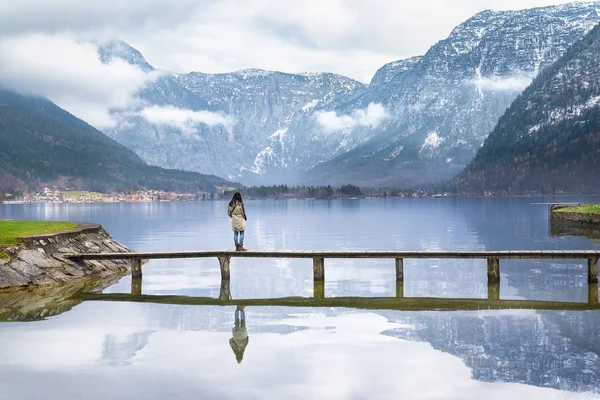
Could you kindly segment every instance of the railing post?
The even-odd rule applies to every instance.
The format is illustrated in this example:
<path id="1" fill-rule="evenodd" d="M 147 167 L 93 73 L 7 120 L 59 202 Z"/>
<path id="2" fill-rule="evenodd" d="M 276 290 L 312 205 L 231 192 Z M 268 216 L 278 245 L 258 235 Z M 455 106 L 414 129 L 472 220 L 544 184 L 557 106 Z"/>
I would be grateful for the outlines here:
<path id="1" fill-rule="evenodd" d="M 395 259 L 396 273 L 396 281 L 399 282 L 403 282 L 404 278 L 404 271 L 403 266 L 404 268 L 403 258 L 397 258 Z"/>
<path id="2" fill-rule="evenodd" d="M 229 256 L 220 256 L 218 258 L 220 266 L 221 275 L 221 279 L 224 280 L 229 280 L 230 278 L 230 261 L 231 257 Z"/>
<path id="3" fill-rule="evenodd" d="M 132 266 L 131 270 L 132 274 L 132 279 L 141 278 L 142 278 L 142 260 L 140 259 L 132 259 Z"/>
<path id="4" fill-rule="evenodd" d="M 495 257 L 491 257 L 487 259 L 487 268 L 488 280 L 488 284 L 493 283 L 498 283 L 500 280 L 500 273 L 499 269 L 500 265 L 499 258 Z"/>
<path id="5" fill-rule="evenodd" d="M 313 297 L 316 299 L 324 299 L 325 297 L 325 282 L 323 281 L 319 281 L 315 280 L 314 282 L 313 291 Z"/>
<path id="6" fill-rule="evenodd" d="M 313 273 L 314 281 L 324 281 L 324 258 L 322 257 L 314 257 L 313 260 Z"/>
<path id="7" fill-rule="evenodd" d="M 592 258 L 588 258 L 588 283 L 598 283 L 598 259 L 599 258 L 596 257 Z"/>

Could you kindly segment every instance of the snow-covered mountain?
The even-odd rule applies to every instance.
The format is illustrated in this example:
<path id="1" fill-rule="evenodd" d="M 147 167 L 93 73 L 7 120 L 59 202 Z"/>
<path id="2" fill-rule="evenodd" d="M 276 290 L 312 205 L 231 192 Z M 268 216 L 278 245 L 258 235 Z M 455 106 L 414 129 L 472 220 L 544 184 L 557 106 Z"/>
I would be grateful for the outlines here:
<path id="1" fill-rule="evenodd" d="M 506 191 L 512 194 L 532 191 L 550 193 L 561 191 L 576 193 L 599 193 L 600 186 L 600 25 L 569 49 L 565 55 L 539 75 L 529 87 L 514 101 L 468 166 L 453 182 L 454 188 L 460 191 L 478 192 L 485 191 Z"/>
<path id="2" fill-rule="evenodd" d="M 587 2 L 517 11 L 479 13 L 454 29 L 449 37 L 435 44 L 425 55 L 387 64 L 377 72 L 368 86 L 349 78 L 333 74 L 291 74 L 258 70 L 246 70 L 223 74 L 190 73 L 186 74 L 163 73 L 139 94 L 140 102 L 135 109 L 113 111 L 120 124 L 106 133 L 134 151 L 150 164 L 216 174 L 249 183 L 260 181 L 268 183 L 285 180 L 289 183 L 303 175 L 305 181 L 313 183 L 355 183 L 405 186 L 450 178 L 468 163 L 505 110 L 540 70 L 554 62 L 574 43 L 600 22 L 600 2 Z M 100 53 L 105 61 L 118 57 L 147 71 L 152 68 L 136 50 L 120 42 L 101 47 Z"/>
<path id="3" fill-rule="evenodd" d="M 320 164 L 308 173 L 309 181 L 334 183 L 347 182 L 406 185 L 427 183 L 450 178 L 458 172 L 469 162 L 510 104 L 542 69 L 557 60 L 574 43 L 600 22 L 600 2 L 587 2 L 517 11 L 498 12 L 483 11 L 455 28 L 448 38 L 437 43 L 422 57 L 388 64 L 377 72 L 367 91 L 355 101 L 336 111 L 341 115 L 348 115 L 373 103 L 383 104 L 389 117 L 379 127 L 366 133 L 370 138 L 366 143 L 325 163 Z"/>
<path id="4" fill-rule="evenodd" d="M 254 69 L 249 69 L 231 73 L 209 74 L 194 72 L 186 74 L 162 73 L 158 79 L 146 85 L 139 95 L 141 102 L 136 109 L 114 110 L 113 114 L 120 124 L 105 133 L 133 150 L 150 164 L 195 171 L 206 171 L 233 179 L 246 178 L 246 182 L 268 172 L 275 172 L 268 177 L 277 180 L 277 174 L 283 172 L 281 179 L 289 179 L 293 173 L 301 173 L 325 157 L 312 162 L 313 156 L 310 152 L 302 159 L 300 154 L 288 154 L 282 140 L 295 121 L 319 109 L 338 106 L 362 94 L 367 86 L 347 77 L 329 73 L 292 74 Z M 147 62 L 136 56 L 137 50 L 130 48 L 131 54 L 123 54 L 124 43 L 118 41 L 100 49 L 104 57 L 119 57 L 135 65 L 145 66 Z"/>

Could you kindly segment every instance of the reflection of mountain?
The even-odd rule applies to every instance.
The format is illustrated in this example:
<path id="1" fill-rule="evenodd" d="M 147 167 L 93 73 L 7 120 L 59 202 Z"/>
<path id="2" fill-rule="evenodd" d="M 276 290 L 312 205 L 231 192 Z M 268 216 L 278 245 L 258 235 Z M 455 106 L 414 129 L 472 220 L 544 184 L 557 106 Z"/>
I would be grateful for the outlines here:
<path id="1" fill-rule="evenodd" d="M 600 392 L 598 385 L 600 378 L 600 346 L 596 343 L 600 333 L 600 312 L 571 312 L 567 313 L 522 311 L 515 311 L 508 314 L 501 312 L 415 314 L 405 316 L 399 321 L 414 325 L 417 329 L 396 330 L 385 333 L 402 339 L 428 342 L 436 349 L 458 356 L 472 369 L 473 378 L 478 380 L 515 382 L 570 391 L 587 391 Z"/>
<path id="2" fill-rule="evenodd" d="M 600 379 L 600 343 L 597 339 L 600 335 L 600 312 L 512 310 L 467 312 L 403 312 L 382 310 L 368 312 L 383 316 L 392 322 L 409 327 L 386 332 L 382 334 L 411 341 L 428 342 L 437 350 L 456 356 L 472 369 L 472 379 L 490 382 L 504 381 L 571 391 L 598 391 L 597 383 Z M 349 308 L 324 308 L 252 307 L 252 335 L 257 338 L 264 332 L 285 334 L 308 329 L 327 329 L 334 333 L 341 329 L 332 323 L 314 326 L 309 323 L 311 316 L 318 319 L 351 314 L 358 318 L 366 313 Z M 147 317 L 154 321 L 160 321 L 160 329 L 223 332 L 231 330 L 233 307 L 152 305 L 146 303 Z M 139 342 L 137 338 L 131 338 L 128 351 L 122 350 L 120 354 L 133 355 Z M 247 337 L 238 337 L 241 346 L 234 342 L 235 358 L 242 359 L 236 351 L 245 349 Z M 266 351 L 264 342 L 259 339 L 253 342 L 253 351 L 259 353 Z M 225 356 L 231 357 L 230 349 Z"/>
<path id="3" fill-rule="evenodd" d="M 138 352 L 142 350 L 149 342 L 149 338 L 153 331 L 144 331 L 128 335 L 124 338 L 120 338 L 116 335 L 112 334 L 108 334 L 106 337 L 103 345 L 102 358 L 103 363 L 115 366 L 121 366 L 130 365 L 132 360 Z"/>

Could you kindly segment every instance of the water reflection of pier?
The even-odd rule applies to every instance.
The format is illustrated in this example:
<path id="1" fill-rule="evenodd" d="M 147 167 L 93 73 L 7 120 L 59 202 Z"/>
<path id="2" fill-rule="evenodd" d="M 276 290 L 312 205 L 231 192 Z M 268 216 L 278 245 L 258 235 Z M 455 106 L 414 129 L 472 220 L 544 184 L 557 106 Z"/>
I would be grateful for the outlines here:
<path id="1" fill-rule="evenodd" d="M 160 259 L 175 259 L 216 257 L 219 262 L 222 282 L 222 293 L 219 299 L 223 300 L 229 297 L 230 263 L 232 257 L 257 258 L 289 258 L 312 259 L 313 265 L 314 299 L 324 299 L 325 259 L 395 259 L 396 282 L 398 286 L 398 294 L 395 298 L 403 298 L 404 270 L 405 259 L 487 259 L 487 275 L 489 288 L 488 301 L 499 302 L 500 260 L 587 260 L 589 292 L 597 295 L 590 295 L 590 301 L 597 297 L 598 273 L 598 262 L 600 258 L 600 250 L 520 250 L 512 251 L 508 250 L 498 251 L 321 251 L 283 250 L 251 251 L 241 252 L 217 250 L 204 250 L 200 251 L 166 252 L 72 254 L 65 256 L 75 261 L 92 260 L 108 260 L 127 259 L 132 261 L 132 296 L 141 294 L 143 260 Z"/>
<path id="2" fill-rule="evenodd" d="M 232 299 L 229 280 L 222 280 L 219 298 L 207 297 L 196 297 L 172 295 L 148 295 L 142 294 L 141 280 L 133 280 L 132 294 L 80 293 L 73 298 L 88 301 L 112 301 L 165 304 L 184 305 L 231 306 L 241 307 L 248 306 L 311 307 L 336 307 L 375 310 L 429 311 L 483 310 L 494 309 L 526 309 L 549 310 L 595 310 L 600 309 L 597 283 L 588 285 L 588 303 L 553 301 L 525 300 L 505 300 L 500 298 L 500 282 L 488 284 L 488 297 L 484 299 L 460 298 L 455 299 L 445 298 L 405 297 L 403 284 L 398 282 L 396 288 L 396 297 L 333 297 L 329 298 L 325 296 L 325 286 L 323 281 L 314 281 L 314 297 L 297 297 L 250 299 Z"/>

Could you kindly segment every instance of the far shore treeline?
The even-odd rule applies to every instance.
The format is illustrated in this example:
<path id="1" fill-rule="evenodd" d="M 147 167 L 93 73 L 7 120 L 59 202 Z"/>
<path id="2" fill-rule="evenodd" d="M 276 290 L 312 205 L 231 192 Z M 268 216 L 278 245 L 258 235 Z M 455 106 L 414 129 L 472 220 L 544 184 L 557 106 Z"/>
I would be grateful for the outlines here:
<path id="1" fill-rule="evenodd" d="M 201 201 L 227 199 L 231 198 L 236 191 L 240 191 L 245 199 L 325 199 L 364 198 L 369 197 L 376 198 L 399 197 L 424 197 L 435 196 L 435 194 L 423 191 L 401 190 L 394 188 L 365 188 L 350 184 L 346 184 L 339 187 L 331 186 L 291 186 L 285 185 L 240 187 L 226 187 L 207 192 L 186 193 L 174 191 L 150 190 L 114 192 L 110 191 L 103 193 L 72 190 L 64 191 L 58 188 L 30 192 L 18 190 L 14 191 L 0 191 L 0 202 L 120 202 L 153 201 Z"/>
<path id="2" fill-rule="evenodd" d="M 246 187 L 239 189 L 243 196 L 248 199 L 325 199 L 348 198 L 381 197 L 411 197 L 415 192 L 412 190 L 400 190 L 392 188 L 371 189 L 365 188 L 350 184 L 346 184 L 339 187 L 325 186 L 297 186 L 293 187 L 288 185 L 258 186 Z M 236 190 L 228 190 L 223 193 L 224 198 L 231 197 Z"/>

